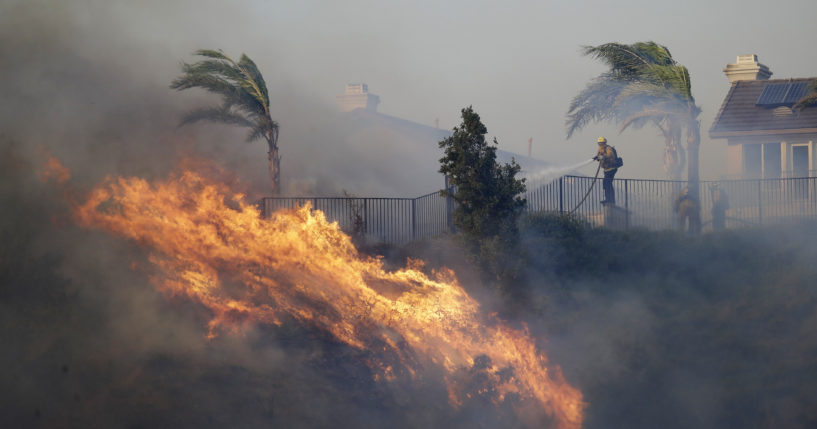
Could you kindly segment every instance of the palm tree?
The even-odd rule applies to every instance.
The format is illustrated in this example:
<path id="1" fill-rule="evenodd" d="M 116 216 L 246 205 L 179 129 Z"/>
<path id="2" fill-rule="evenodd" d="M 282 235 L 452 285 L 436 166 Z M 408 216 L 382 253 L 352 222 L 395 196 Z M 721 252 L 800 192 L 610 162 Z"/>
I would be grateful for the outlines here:
<path id="1" fill-rule="evenodd" d="M 199 87 L 222 96 L 222 106 L 196 109 L 183 116 L 182 125 L 204 120 L 248 127 L 247 142 L 263 138 L 267 141 L 269 169 L 273 194 L 277 195 L 280 191 L 280 159 L 278 145 L 278 123 L 271 119 L 269 108 L 269 94 L 263 77 L 256 65 L 248 56 L 242 54 L 238 63 L 219 50 L 199 50 L 194 53 L 207 59 L 191 64 L 183 63 L 182 68 L 183 74 L 172 82 L 170 88 L 180 90 Z"/>
<path id="2" fill-rule="evenodd" d="M 630 45 L 615 43 L 584 47 L 582 53 L 606 63 L 610 69 L 593 80 L 571 102 L 568 113 L 567 126 L 567 137 L 591 122 L 610 120 L 620 124 L 620 132 L 630 127 L 640 128 L 648 124 L 656 126 L 665 138 L 665 153 L 664 166 L 669 178 L 680 179 L 684 163 L 688 160 L 688 181 L 698 183 L 698 150 L 700 143 L 700 122 L 697 118 L 701 112 L 691 93 L 691 84 L 688 70 L 673 59 L 668 49 L 653 42 L 640 42 Z M 687 134 L 685 154 L 681 146 L 681 138 L 683 129 Z"/>

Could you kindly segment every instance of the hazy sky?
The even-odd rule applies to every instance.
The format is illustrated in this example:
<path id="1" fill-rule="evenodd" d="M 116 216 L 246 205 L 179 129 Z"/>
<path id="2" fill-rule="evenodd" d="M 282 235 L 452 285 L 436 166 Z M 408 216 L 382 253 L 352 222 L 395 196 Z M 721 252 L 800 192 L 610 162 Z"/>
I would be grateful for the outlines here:
<path id="1" fill-rule="evenodd" d="M 105 1 L 83 0 L 66 2 L 0 0 L 0 13 L 20 13 L 21 3 L 54 10 L 52 20 L 71 22 L 71 38 L 93 62 L 102 60 L 132 69 L 134 77 L 164 86 L 179 73 L 179 62 L 196 60 L 190 53 L 199 48 L 219 48 L 235 57 L 244 51 L 258 63 L 271 88 L 274 116 L 310 115 L 313 108 L 334 108 L 334 96 L 343 92 L 345 83 L 363 82 L 381 98 L 379 112 L 430 125 L 438 118 L 441 129 L 456 126 L 461 108 L 472 104 L 503 149 L 525 154 L 529 137 L 533 138 L 533 157 L 557 163 L 574 163 L 594 154 L 596 137 L 604 133 L 626 161 L 619 177 L 665 178 L 661 165 L 663 139 L 651 128 L 619 134 L 616 124 L 593 125 L 566 142 L 564 120 L 569 101 L 594 77 L 603 71 L 603 66 L 580 54 L 580 46 L 616 41 L 625 43 L 652 40 L 668 47 L 676 60 L 690 68 L 695 99 L 702 109 L 701 175 L 705 180 L 725 173 L 726 143 L 722 140 L 709 141 L 708 129 L 730 85 L 721 70 L 739 54 L 755 53 L 774 72 L 773 78 L 817 76 L 817 56 L 813 55 L 816 32 L 817 1 L 809 0 L 754 1 L 649 1 L 643 0 L 550 2 L 538 1 L 344 1 Z M 293 127 L 281 119 L 282 153 L 287 160 L 288 130 Z M 299 107 L 296 99 L 310 100 Z M 49 31 L 35 26 L 30 31 Z"/>

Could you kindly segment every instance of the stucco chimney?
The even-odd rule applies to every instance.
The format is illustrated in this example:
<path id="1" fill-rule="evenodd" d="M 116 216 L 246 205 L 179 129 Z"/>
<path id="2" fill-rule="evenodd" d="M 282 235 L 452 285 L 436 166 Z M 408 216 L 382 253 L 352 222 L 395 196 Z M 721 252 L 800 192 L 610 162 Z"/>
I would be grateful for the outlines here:
<path id="1" fill-rule="evenodd" d="M 345 94 L 336 96 L 340 112 L 348 112 L 357 109 L 362 108 L 367 110 L 376 111 L 380 100 L 378 96 L 369 93 L 367 84 L 363 83 L 358 83 L 354 84 L 347 84 Z"/>
<path id="2" fill-rule="evenodd" d="M 730 83 L 741 80 L 768 80 L 772 73 L 767 66 L 759 63 L 756 54 L 749 54 L 747 55 L 738 55 L 736 63 L 727 65 L 723 70 L 729 80 Z"/>

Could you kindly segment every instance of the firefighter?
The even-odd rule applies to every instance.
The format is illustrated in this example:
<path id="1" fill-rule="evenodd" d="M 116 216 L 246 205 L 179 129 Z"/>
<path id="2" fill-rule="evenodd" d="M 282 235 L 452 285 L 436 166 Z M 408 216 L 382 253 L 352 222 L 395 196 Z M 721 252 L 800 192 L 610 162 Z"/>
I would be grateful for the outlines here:
<path id="1" fill-rule="evenodd" d="M 725 223 L 726 217 L 725 213 L 729 208 L 729 203 L 727 194 L 717 183 L 713 183 L 710 187 L 710 193 L 712 200 L 712 210 L 711 208 L 713 229 L 717 231 L 725 229 Z"/>
<path id="2" fill-rule="evenodd" d="M 607 140 L 604 136 L 597 138 L 598 148 L 597 154 L 593 159 L 600 162 L 600 166 L 604 171 L 603 187 L 604 193 L 604 200 L 600 203 L 615 205 L 615 192 L 613 186 L 613 180 L 618 168 L 624 164 L 618 156 L 615 148 L 607 144 Z"/>
<path id="3" fill-rule="evenodd" d="M 699 209 L 699 203 L 696 197 L 690 193 L 690 188 L 684 187 L 675 200 L 673 208 L 677 216 L 679 230 L 683 232 L 686 229 L 688 220 L 688 233 L 696 235 L 700 233 L 701 225 Z"/>

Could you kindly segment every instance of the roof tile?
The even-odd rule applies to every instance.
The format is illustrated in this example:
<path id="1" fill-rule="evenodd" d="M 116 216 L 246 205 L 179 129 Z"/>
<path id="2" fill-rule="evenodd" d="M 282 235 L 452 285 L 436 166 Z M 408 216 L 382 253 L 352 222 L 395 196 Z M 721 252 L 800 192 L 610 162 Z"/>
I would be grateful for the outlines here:
<path id="1" fill-rule="evenodd" d="M 767 107 L 755 105 L 765 86 L 771 84 L 793 82 L 809 82 L 816 78 L 799 78 L 797 79 L 754 80 L 738 81 L 733 83 L 709 131 L 711 138 L 724 137 L 732 133 L 756 132 L 760 134 L 767 133 L 772 134 L 783 131 L 806 129 L 817 129 L 817 106 L 808 107 L 800 111 L 795 110 L 792 115 L 781 115 L 780 111 L 776 111 L 777 106 Z"/>

